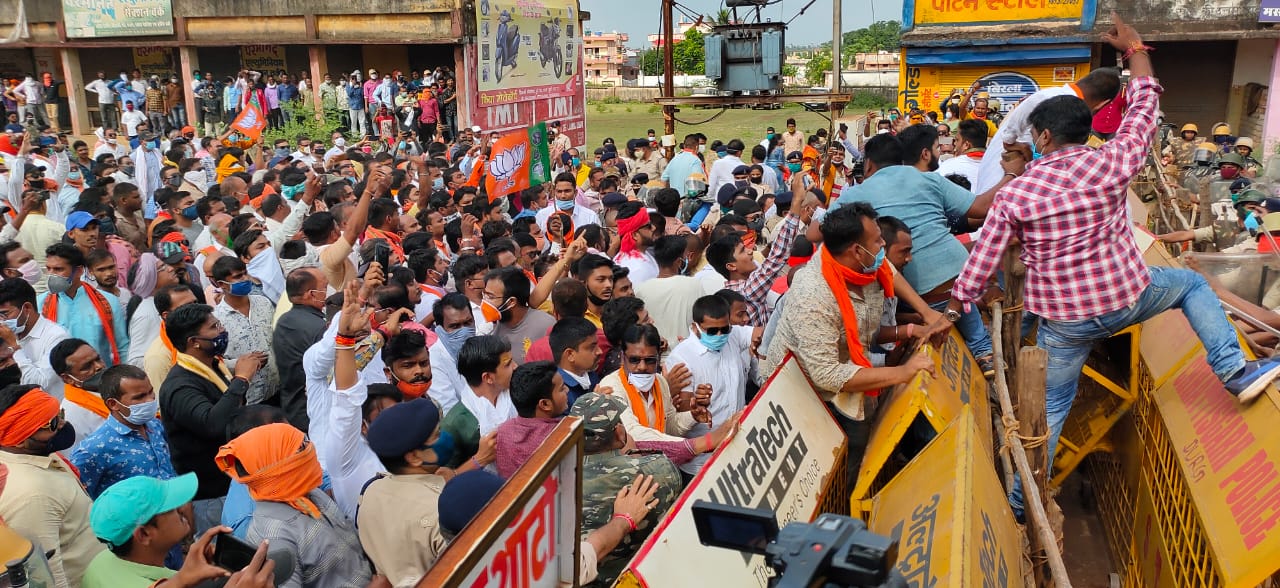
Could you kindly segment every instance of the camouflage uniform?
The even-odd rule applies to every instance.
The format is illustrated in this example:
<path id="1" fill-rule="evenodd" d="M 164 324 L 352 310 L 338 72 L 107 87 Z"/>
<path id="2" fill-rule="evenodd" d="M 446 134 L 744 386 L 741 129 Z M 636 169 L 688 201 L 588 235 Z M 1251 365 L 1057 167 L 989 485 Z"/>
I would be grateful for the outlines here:
<path id="1" fill-rule="evenodd" d="M 1189 167 L 1194 164 L 1193 158 L 1196 147 L 1205 140 L 1197 136 L 1190 141 L 1185 140 L 1179 136 L 1170 140 L 1167 150 L 1173 157 L 1174 164 L 1178 169 Z"/>
<path id="2" fill-rule="evenodd" d="M 1249 171 L 1254 173 L 1255 177 L 1260 177 L 1264 174 L 1263 165 L 1259 161 L 1251 156 L 1243 156 L 1244 164 L 1242 171 Z"/>
<path id="3" fill-rule="evenodd" d="M 610 586 L 631 560 L 640 546 L 674 503 L 682 488 L 682 479 L 675 465 L 660 452 L 634 452 L 625 453 L 621 450 L 610 450 L 602 453 L 588 454 L 583 459 L 582 491 L 583 515 L 581 531 L 583 540 L 592 531 L 608 524 L 613 516 L 613 502 L 622 488 L 629 485 L 640 475 L 651 475 L 659 486 L 655 496 L 658 503 L 644 520 L 635 522 L 638 530 L 625 536 L 616 548 L 608 554 L 597 554 L 599 578 L 591 585 Z M 627 406 L 618 396 L 587 393 L 577 398 L 569 414 L 583 418 L 584 433 L 590 439 L 597 436 L 612 436 Z"/>

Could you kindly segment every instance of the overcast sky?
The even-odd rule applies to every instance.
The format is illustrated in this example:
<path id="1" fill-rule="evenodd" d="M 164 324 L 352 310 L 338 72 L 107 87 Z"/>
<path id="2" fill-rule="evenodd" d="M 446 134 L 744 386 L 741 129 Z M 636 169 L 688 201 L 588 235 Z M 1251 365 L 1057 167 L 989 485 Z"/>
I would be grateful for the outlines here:
<path id="1" fill-rule="evenodd" d="M 592 19 L 583 25 L 588 30 L 606 32 L 624 32 L 630 35 L 629 47 L 640 48 L 647 46 L 647 34 L 661 32 L 661 0 L 581 0 L 581 9 L 590 13 Z M 786 41 L 789 46 L 817 44 L 831 41 L 833 0 L 816 0 L 803 15 L 795 19 L 787 31 Z M 842 22 L 845 31 L 861 28 L 880 20 L 901 20 L 902 0 L 843 0 Z M 765 8 L 763 12 L 764 19 L 784 22 L 792 19 L 810 0 L 783 0 L 779 3 Z M 723 0 L 677 0 L 688 12 L 714 15 L 723 5 Z M 677 23 L 682 20 L 691 21 L 677 9 L 674 19 Z M 739 8 L 739 13 L 745 18 L 748 10 Z"/>

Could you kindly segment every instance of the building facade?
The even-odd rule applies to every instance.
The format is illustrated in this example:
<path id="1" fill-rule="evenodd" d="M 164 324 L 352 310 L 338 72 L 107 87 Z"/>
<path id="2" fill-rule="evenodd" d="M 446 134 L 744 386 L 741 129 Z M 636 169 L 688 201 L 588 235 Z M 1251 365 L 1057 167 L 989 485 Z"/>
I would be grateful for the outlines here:
<path id="1" fill-rule="evenodd" d="M 111 79 L 124 70 L 177 75 L 186 88 L 191 88 L 195 70 L 222 79 L 244 68 L 306 76 L 318 83 L 328 73 L 335 79 L 356 72 L 422 71 L 440 66 L 450 66 L 458 76 L 458 123 L 503 132 L 541 121 L 562 121 L 562 129 L 578 144 L 585 142 L 581 49 L 582 14 L 576 0 L 533 0 L 503 9 L 489 0 L 379 0 L 376 11 L 342 0 L 103 0 L 88 4 L 75 0 L 0 0 L 0 38 L 9 38 L 0 48 L 0 74 L 6 78 L 47 71 L 66 82 L 62 121 L 77 134 L 89 134 L 98 123 L 96 97 L 85 95 L 84 85 L 102 71 Z M 187 91 L 187 112 L 196 112 L 193 99 Z M 509 40 L 501 51 L 499 37 Z"/>
<path id="2" fill-rule="evenodd" d="M 586 83 L 600 85 L 622 85 L 629 82 L 634 83 L 639 75 L 638 59 L 635 51 L 628 49 L 629 34 L 613 32 L 606 33 L 586 31 L 583 37 L 584 69 Z"/>
<path id="3" fill-rule="evenodd" d="M 1269 18 L 1259 5 L 1272 0 L 1053 0 L 1046 2 L 984 2 L 973 0 L 905 0 L 898 105 L 933 110 L 952 93 L 966 91 L 975 81 L 1000 101 L 1000 109 L 1008 111 L 1023 97 L 1045 87 L 1069 83 L 1097 67 L 1117 66 L 1117 54 L 1099 42 L 1100 33 L 1110 27 L 1109 15 L 1114 9 L 1141 32 L 1145 41 L 1153 47 L 1156 71 L 1165 89 L 1160 105 L 1167 121 L 1180 126 L 1191 121 L 1206 134 L 1215 122 L 1228 122 L 1234 134 L 1251 137 L 1270 154 L 1275 154 L 1280 127 L 1280 94 L 1268 91 L 1280 77 L 1275 58 L 1280 31 L 1263 22 Z"/>

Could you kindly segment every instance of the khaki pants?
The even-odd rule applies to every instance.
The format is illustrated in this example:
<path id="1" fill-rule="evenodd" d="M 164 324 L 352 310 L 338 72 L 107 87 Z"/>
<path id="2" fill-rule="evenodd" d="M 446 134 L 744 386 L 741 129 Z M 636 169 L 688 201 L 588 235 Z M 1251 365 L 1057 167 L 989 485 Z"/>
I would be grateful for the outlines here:
<path id="1" fill-rule="evenodd" d="M 59 120 L 59 111 L 58 104 L 54 103 L 47 103 L 44 105 L 49 126 L 55 131 L 60 131 Z"/>

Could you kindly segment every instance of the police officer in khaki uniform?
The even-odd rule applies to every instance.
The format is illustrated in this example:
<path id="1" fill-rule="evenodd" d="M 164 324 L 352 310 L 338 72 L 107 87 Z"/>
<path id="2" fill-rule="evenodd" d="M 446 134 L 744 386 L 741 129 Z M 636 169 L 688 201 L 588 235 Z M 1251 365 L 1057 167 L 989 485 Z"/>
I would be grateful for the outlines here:
<path id="1" fill-rule="evenodd" d="M 1263 174 L 1263 165 L 1256 159 L 1251 156 L 1254 147 L 1254 143 L 1252 139 L 1248 137 L 1239 137 L 1234 144 L 1235 152 L 1243 159 L 1243 166 L 1241 170 L 1241 175 L 1248 178 L 1255 178 Z"/>
<path id="2" fill-rule="evenodd" d="M 1193 156 L 1197 146 L 1205 140 L 1198 136 L 1198 126 L 1193 123 L 1187 123 L 1182 128 L 1179 136 L 1170 140 L 1165 152 L 1172 155 L 1175 166 L 1179 169 L 1191 167 L 1194 163 Z"/>

